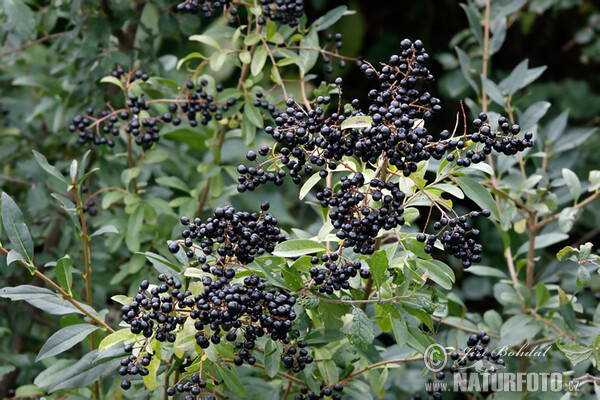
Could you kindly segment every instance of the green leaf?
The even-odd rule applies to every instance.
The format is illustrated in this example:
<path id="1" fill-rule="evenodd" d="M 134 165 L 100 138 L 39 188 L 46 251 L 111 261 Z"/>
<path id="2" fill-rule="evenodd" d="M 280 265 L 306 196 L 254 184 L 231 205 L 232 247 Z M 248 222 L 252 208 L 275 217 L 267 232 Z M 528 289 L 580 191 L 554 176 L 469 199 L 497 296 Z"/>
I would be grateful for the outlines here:
<path id="1" fill-rule="evenodd" d="M 504 42 L 506 37 L 507 25 L 507 19 L 503 16 L 498 16 L 493 23 L 492 28 L 491 26 L 492 37 L 489 43 L 488 50 L 488 55 L 492 55 L 496 53 L 501 47 Z"/>
<path id="2" fill-rule="evenodd" d="M 574 248 L 570 246 L 566 246 L 560 250 L 557 254 L 557 259 L 560 261 L 567 255 L 573 252 L 574 252 L 578 251 Z"/>
<path id="3" fill-rule="evenodd" d="M 239 377 L 237 370 L 227 366 L 218 366 L 217 370 L 218 370 L 221 376 L 225 382 L 225 387 L 235 395 L 242 398 L 246 398 L 246 390 Z"/>
<path id="4" fill-rule="evenodd" d="M 467 197 L 473 201 L 483 209 L 487 209 L 491 211 L 492 215 L 499 221 L 499 216 L 497 206 L 490 192 L 482 185 L 473 179 L 466 177 L 455 177 L 456 180 Z"/>
<path id="5" fill-rule="evenodd" d="M 132 179 L 136 178 L 140 175 L 141 171 L 139 167 L 131 167 L 133 168 L 128 168 L 123 170 L 121 174 L 121 179 L 124 184 L 127 185 L 131 182 Z"/>
<path id="6" fill-rule="evenodd" d="M 250 102 L 246 102 L 244 106 L 244 119 L 246 119 L 250 122 L 255 126 L 259 128 L 264 128 L 264 123 L 262 115 L 259 109 Z"/>
<path id="7" fill-rule="evenodd" d="M 349 129 L 359 129 L 371 127 L 373 120 L 370 116 L 355 116 L 347 119 L 343 121 L 340 127 L 342 130 Z"/>
<path id="8" fill-rule="evenodd" d="M 381 286 L 386 280 L 388 276 L 387 269 L 389 268 L 389 264 L 387 256 L 385 250 L 380 250 L 375 252 L 371 257 L 367 259 L 367 263 L 372 276 L 374 282 L 377 288 L 380 288 Z"/>
<path id="9" fill-rule="evenodd" d="M 113 225 L 107 225 L 99 229 L 90 235 L 90 238 L 96 236 L 103 235 L 101 234 L 111 233 L 118 234 L 119 232 L 117 228 Z"/>
<path id="10" fill-rule="evenodd" d="M 490 99 L 502 107 L 506 107 L 506 102 L 500 90 L 496 84 L 485 76 L 481 75 L 482 85 Z"/>
<path id="11" fill-rule="evenodd" d="M 272 379 L 276 376 L 279 370 L 280 366 L 280 357 L 279 350 L 274 341 L 268 340 L 265 346 L 265 352 L 264 356 L 265 362 L 265 370 L 268 376 Z"/>
<path id="12" fill-rule="evenodd" d="M 546 127 L 546 135 L 549 141 L 555 142 L 563 133 L 567 125 L 569 113 L 568 109 L 562 113 L 557 117 L 550 122 Z"/>
<path id="13" fill-rule="evenodd" d="M 374 335 L 373 324 L 364 312 L 359 308 L 354 308 L 352 311 L 352 315 L 354 316 L 352 325 L 350 329 L 349 341 L 353 345 L 365 350 L 370 346 L 374 339 Z"/>
<path id="14" fill-rule="evenodd" d="M 539 235 L 535 238 L 535 243 L 534 248 L 537 249 L 546 248 L 550 246 L 568 239 L 569 236 L 566 234 L 558 232 L 551 233 Z M 524 254 L 528 251 L 529 241 L 528 241 L 518 248 L 516 255 Z"/>
<path id="15" fill-rule="evenodd" d="M 462 73 L 465 79 L 478 95 L 480 91 L 479 85 L 474 82 L 473 75 L 476 72 L 471 65 L 470 57 L 461 49 L 457 46 L 455 46 L 455 50 L 457 54 Z"/>
<path id="16" fill-rule="evenodd" d="M 81 311 L 69 302 L 63 299 L 58 295 L 48 289 L 30 285 L 22 285 L 14 287 L 5 287 L 0 290 L 0 297 L 11 299 L 13 301 L 25 301 L 33 306 L 51 314 L 60 315 L 75 313 L 83 314 Z M 79 305 L 93 314 L 98 315 L 92 308 L 84 304 L 79 303 Z"/>
<path id="17" fill-rule="evenodd" d="M 528 66 L 528 59 L 526 59 L 521 62 L 511 71 L 510 75 L 501 81 L 498 86 L 504 92 L 510 95 L 514 94 L 519 90 L 520 86 L 524 81 L 527 74 Z"/>
<path id="18" fill-rule="evenodd" d="M 336 22 L 344 16 L 349 15 L 355 14 L 355 11 L 349 11 L 346 6 L 339 6 L 329 11 L 324 15 L 315 20 L 311 26 L 311 28 L 320 31 L 324 30 L 335 24 Z"/>
<path id="19" fill-rule="evenodd" d="M 589 359 L 593 352 L 593 349 L 588 347 L 584 347 L 576 343 L 572 344 L 562 344 L 560 339 L 556 344 L 559 350 L 566 356 L 573 366 L 575 366 Z"/>
<path id="20" fill-rule="evenodd" d="M 547 287 L 541 282 L 538 282 L 535 287 L 536 309 L 538 309 L 544 305 L 550 298 L 551 296 L 549 291 Z"/>
<path id="21" fill-rule="evenodd" d="M 469 26 L 471 32 L 479 43 L 480 46 L 483 46 L 483 30 L 480 19 L 476 11 L 473 7 L 475 6 L 470 4 L 461 3 L 460 5 L 463 9 L 466 15 L 468 20 Z"/>
<path id="22" fill-rule="evenodd" d="M 260 42 L 261 41 L 260 36 L 258 33 L 251 32 L 244 40 L 244 45 L 248 46 L 252 46 Z"/>
<path id="23" fill-rule="evenodd" d="M 295 257 L 302 256 L 308 254 L 316 253 L 326 251 L 327 249 L 324 245 L 315 241 L 310 240 L 306 239 L 295 239 L 287 241 L 281 243 L 276 246 L 272 254 L 279 257 Z"/>
<path id="24" fill-rule="evenodd" d="M 169 176 L 167 177 L 160 177 L 156 179 L 156 182 L 161 185 L 180 190 L 189 194 L 190 192 L 188 185 L 179 178 L 174 176 Z"/>
<path id="25" fill-rule="evenodd" d="M 302 200 L 318 182 L 322 179 L 318 173 L 315 173 L 309 177 L 303 185 L 300 190 L 299 199 Z"/>
<path id="26" fill-rule="evenodd" d="M 21 211 L 12 198 L 7 193 L 3 192 L 1 196 L 2 205 L 1 214 L 2 223 L 5 231 L 11 243 L 15 247 L 15 251 L 18 252 L 33 268 L 33 247 L 33 241 L 30 233 L 24 221 L 24 217 Z"/>
<path id="27" fill-rule="evenodd" d="M 308 33 L 302 40 L 300 46 L 304 48 L 300 50 L 299 49 L 300 67 L 302 75 L 306 75 L 314 66 L 318 58 L 319 54 L 319 43 L 317 31 L 316 29 L 310 29 Z"/>
<path id="28" fill-rule="evenodd" d="M 506 278 L 506 274 L 499 269 L 487 266 L 479 265 L 474 265 L 465 270 L 465 271 L 473 274 L 479 276 L 488 276 L 502 278 Z"/>
<path id="29" fill-rule="evenodd" d="M 576 325 L 576 319 L 574 310 L 572 304 L 568 298 L 565 292 L 560 288 L 558 288 L 559 302 L 559 306 L 560 314 L 564 319 L 570 329 L 575 329 Z"/>
<path id="30" fill-rule="evenodd" d="M 255 140 L 256 135 L 257 127 L 253 124 L 246 118 L 243 118 L 241 122 L 241 127 L 243 140 L 246 145 L 250 147 L 254 142 Z"/>
<path id="31" fill-rule="evenodd" d="M 438 284 L 443 288 L 448 290 L 452 289 L 452 286 L 455 280 L 455 275 L 451 268 L 442 262 L 437 260 L 412 259 L 409 262 L 416 267 L 420 267 L 425 269 L 428 273 L 431 280 Z M 418 274 L 422 275 L 421 273 Z"/>
<path id="32" fill-rule="evenodd" d="M 91 333 L 98 329 L 98 327 L 88 324 L 78 324 L 74 325 L 71 325 L 61 329 L 52 335 L 45 343 L 38 354 L 35 361 L 37 362 L 43 359 L 57 355 L 71 348 L 82 341 Z"/>
<path id="33" fill-rule="evenodd" d="M 157 340 L 153 340 L 151 345 L 151 349 L 154 350 L 154 354 L 155 354 L 147 368 L 149 372 L 143 379 L 145 386 L 151 391 L 155 390 L 156 386 L 157 378 L 157 373 L 161 363 L 161 359 L 163 343 Z"/>
<path id="34" fill-rule="evenodd" d="M 115 77 L 111 76 L 104 76 L 100 81 L 100 83 L 109 83 L 114 85 L 118 87 L 122 90 L 124 90 L 123 84 L 122 84 L 121 80 Z"/>
<path id="35" fill-rule="evenodd" d="M 61 172 L 55 167 L 49 164 L 45 156 L 34 150 L 33 151 L 34 156 L 40 166 L 48 173 L 52 175 L 64 183 L 68 183 L 67 180 Z"/>
<path id="36" fill-rule="evenodd" d="M 192 35 L 189 39 L 192 41 L 197 41 L 220 50 L 221 50 L 221 48 L 217 41 L 211 37 L 210 37 L 206 35 Z"/>
<path id="37" fill-rule="evenodd" d="M 268 53 L 266 48 L 263 44 L 262 46 L 257 47 L 254 53 L 251 63 L 250 71 L 253 76 L 257 76 L 263 69 L 267 59 Z"/>
<path id="38" fill-rule="evenodd" d="M 114 332 L 104 338 L 100 343 L 98 349 L 102 351 L 115 345 L 122 342 L 128 342 L 133 340 L 136 335 L 131 332 L 130 328 L 126 328 Z"/>
<path id="39" fill-rule="evenodd" d="M 94 350 L 86 354 L 76 363 L 67 369 L 55 379 L 49 392 L 77 388 L 82 388 L 92 384 L 101 377 L 106 376 L 114 371 L 120 364 L 120 360 L 125 354 L 121 348 L 110 348 L 101 352 Z"/>
<path id="40" fill-rule="evenodd" d="M 73 261 L 69 255 L 66 256 L 58 260 L 56 264 L 55 271 L 56 277 L 58 282 L 62 289 L 66 291 L 71 295 L 72 295 L 71 291 L 72 281 L 73 283 L 71 267 Z"/>
<path id="41" fill-rule="evenodd" d="M 184 283 L 179 273 L 181 269 L 176 265 L 172 263 L 163 257 L 157 254 L 150 252 L 146 252 L 144 253 L 136 253 L 139 254 L 143 254 L 147 259 L 159 273 L 164 274 L 168 276 L 172 276 L 177 282 Z"/>
<path id="42" fill-rule="evenodd" d="M 578 269 L 577 278 L 576 282 L 577 286 L 584 287 L 590 286 L 591 282 L 590 272 L 588 270 L 585 266 L 581 265 L 580 265 Z"/>
<path id="43" fill-rule="evenodd" d="M 223 67 L 227 58 L 228 54 L 224 51 L 218 51 L 220 52 L 215 52 L 212 56 L 210 60 L 210 65 L 211 69 L 215 72 L 219 72 Z"/>
<path id="44" fill-rule="evenodd" d="M 593 170 L 589 172 L 589 174 L 588 179 L 590 183 L 589 188 L 588 186 L 588 191 L 593 192 L 597 191 L 600 187 L 600 171 L 598 170 Z"/>
<path id="45" fill-rule="evenodd" d="M 139 204 L 135 206 L 135 211 L 129 217 L 126 230 L 125 240 L 127 247 L 131 252 L 135 252 L 139 251 L 140 247 L 140 240 L 139 236 L 141 231 L 144 217 L 144 209 L 143 205 Z"/>
<path id="46" fill-rule="evenodd" d="M 31 9 L 27 5 L 25 1 L 21 0 L 5 0 L 3 3 L 3 10 L 6 15 L 4 23 L 13 29 L 20 37 L 25 39 L 29 37 L 35 28 L 36 23 L 35 20 L 35 15 Z"/>
<path id="47" fill-rule="evenodd" d="M 566 184 L 569 188 L 570 192 L 574 199 L 575 203 L 578 201 L 582 191 L 581 184 L 576 174 L 572 171 L 566 168 L 562 168 L 562 174 L 563 178 Z"/>
<path id="48" fill-rule="evenodd" d="M 336 364 L 332 359 L 331 353 L 325 348 L 316 348 L 315 351 L 315 357 L 321 361 L 317 361 L 317 365 L 322 377 L 327 385 L 331 385 L 337 383 L 339 380 L 339 375 L 338 370 Z"/>
<path id="49" fill-rule="evenodd" d="M 392 327 L 395 339 L 399 348 L 402 349 L 406 344 L 408 340 L 408 330 L 405 318 L 399 319 L 391 317 Z"/>

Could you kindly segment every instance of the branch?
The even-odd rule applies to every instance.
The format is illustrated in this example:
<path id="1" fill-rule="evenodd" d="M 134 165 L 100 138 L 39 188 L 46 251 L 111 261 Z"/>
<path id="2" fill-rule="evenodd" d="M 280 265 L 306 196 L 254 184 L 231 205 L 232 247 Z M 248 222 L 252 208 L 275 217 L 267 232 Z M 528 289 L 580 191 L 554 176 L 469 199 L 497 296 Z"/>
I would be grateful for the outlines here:
<path id="1" fill-rule="evenodd" d="M 19 52 L 27 48 L 46 41 L 55 38 L 65 36 L 73 31 L 63 31 L 65 32 L 60 32 L 52 34 L 49 34 L 43 37 L 33 41 L 26 43 L 26 44 L 11 50 L 4 52 L 0 54 L 0 59 L 8 55 Z"/>
<path id="2" fill-rule="evenodd" d="M 36 269 L 33 274 L 48 284 L 62 295 L 64 299 L 70 303 L 85 315 L 95 322 L 110 333 L 114 333 L 116 331 L 108 325 L 102 320 L 97 317 L 91 313 L 83 307 L 76 301 L 66 292 L 59 286 L 50 279 Z M 0 246 L 0 252 L 8 255 L 8 250 Z M 18 262 L 25 267 L 25 264 L 21 261 Z"/>

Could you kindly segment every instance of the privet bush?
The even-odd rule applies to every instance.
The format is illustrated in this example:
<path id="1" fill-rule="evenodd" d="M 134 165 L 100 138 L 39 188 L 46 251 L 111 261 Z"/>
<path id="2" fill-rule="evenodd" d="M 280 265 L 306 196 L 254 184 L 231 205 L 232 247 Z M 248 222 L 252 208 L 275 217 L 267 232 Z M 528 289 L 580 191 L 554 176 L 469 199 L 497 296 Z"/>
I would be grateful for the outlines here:
<path id="1" fill-rule="evenodd" d="M 302 1 L 187 1 L 138 7 L 125 29 L 114 30 L 121 49 L 154 45 L 167 18 L 199 18 L 216 23 L 189 36 L 193 50 L 178 59 L 162 59 L 162 77 L 152 71 L 152 64 L 116 62 L 83 101 L 65 101 L 55 123 L 64 130 L 64 151 L 33 151 L 33 158 L 47 175 L 30 185 L 30 194 L 2 192 L 2 253 L 6 254 L 6 270 L 23 278 L 0 289 L 0 298 L 29 303 L 20 319 L 35 319 L 36 360 L 12 355 L 0 371 L 12 383 L 20 369 L 18 384 L 4 389 L 9 398 L 85 398 L 282 399 L 459 398 L 464 395 L 425 383 L 461 382 L 477 371 L 496 377 L 508 372 L 559 372 L 560 391 L 540 394 L 539 398 L 581 397 L 595 391 L 598 353 L 597 311 L 585 288 L 598 285 L 591 273 L 599 266 L 591 243 L 568 236 L 578 219 L 600 194 L 600 171 L 591 170 L 583 183 L 569 167 L 570 154 L 595 131 L 566 131 L 567 114 L 561 114 L 542 127 L 539 123 L 550 104 L 536 103 L 523 110 L 514 105 L 545 69 L 519 62 L 507 77 L 495 84 L 489 66 L 491 56 L 502 48 L 509 21 L 525 3 L 518 1 L 463 5 L 470 24 L 469 48 L 456 48 L 456 59 L 476 98 L 444 106 L 430 91 L 435 78 L 427 66 L 431 57 L 420 40 L 402 40 L 383 64 L 345 57 L 342 35 L 331 28 L 350 11 L 343 5 L 307 22 Z M 357 68 L 370 89 L 357 98 L 348 98 L 343 89 L 355 83 L 333 76 L 330 83 L 316 81 L 319 68 L 330 74 L 335 68 Z M 21 2 L 8 2 L 3 12 L 26 20 L 40 18 Z M 470 398 L 517 398 L 523 393 L 471 389 Z M 2 146 L 15 149 L 28 146 L 8 124 Z M 540 249 L 567 241 L 554 262 L 539 258 Z M 548 345 L 539 359 L 509 352 Z M 485 266 L 488 251 L 501 252 L 505 262 Z M 453 109 L 455 120 L 438 121 L 442 107 Z M 303 211 L 290 216 L 283 199 L 297 199 L 293 206 Z M 145 27 L 131 39 L 128 27 L 135 22 Z M 110 2 L 102 2 L 102 13 L 115 19 Z M 176 16 L 159 18 L 159 5 Z M 33 202 L 25 214 L 18 198 Z M 466 305 L 485 296 L 483 289 L 494 299 Z M 5 323 L 5 333 L 21 328 Z"/>

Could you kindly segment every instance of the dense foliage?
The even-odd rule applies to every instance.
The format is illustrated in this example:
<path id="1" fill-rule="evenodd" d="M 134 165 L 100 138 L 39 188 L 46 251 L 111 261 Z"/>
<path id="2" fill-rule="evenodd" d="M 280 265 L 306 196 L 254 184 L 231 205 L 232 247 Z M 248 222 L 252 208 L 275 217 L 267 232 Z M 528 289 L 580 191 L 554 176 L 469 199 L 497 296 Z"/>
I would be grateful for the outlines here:
<path id="1" fill-rule="evenodd" d="M 463 28 L 451 37 L 421 33 L 440 47 L 430 54 L 415 30 L 388 46 L 384 39 L 364 49 L 368 57 L 355 57 L 362 24 L 374 11 L 343 5 L 326 9 L 303 0 L 47 1 L 7 0 L 0 5 L 2 47 L 0 73 L 1 232 L 0 396 L 11 398 L 354 399 L 391 398 L 582 398 L 596 394 L 600 351 L 598 258 L 593 242 L 598 238 L 600 179 L 595 153 L 585 149 L 596 143 L 593 113 L 600 103 L 591 93 L 581 110 L 576 87 L 598 87 L 598 80 L 544 81 L 542 76 L 553 69 L 531 60 L 509 58 L 511 33 L 519 26 L 523 35 L 543 17 L 578 11 L 589 23 L 574 30 L 561 51 L 581 50 L 569 63 L 598 65 L 600 10 L 590 1 L 483 0 L 444 5 L 450 13 L 464 12 Z M 512 372 L 559 373 L 559 390 L 553 392 L 472 390 L 467 395 L 427 383 L 458 382 L 482 372 L 496 378 Z M 509 353 L 541 346 L 542 357 Z M 572 103 L 576 128 L 565 108 Z M 504 69 L 491 68 L 497 58 Z"/>

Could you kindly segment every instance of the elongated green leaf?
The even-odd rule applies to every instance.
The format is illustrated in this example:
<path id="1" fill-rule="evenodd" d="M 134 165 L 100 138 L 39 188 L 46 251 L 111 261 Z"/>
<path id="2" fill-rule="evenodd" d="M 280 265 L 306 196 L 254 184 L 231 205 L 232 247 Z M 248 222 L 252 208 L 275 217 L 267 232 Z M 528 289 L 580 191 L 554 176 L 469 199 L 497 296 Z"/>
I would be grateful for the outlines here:
<path id="1" fill-rule="evenodd" d="M 334 24 L 340 19 L 344 16 L 351 15 L 355 13 L 354 11 L 349 11 L 346 6 L 339 6 L 329 11 L 324 15 L 315 20 L 311 26 L 314 30 L 320 31 L 324 30 L 328 28 Z"/>
<path id="2" fill-rule="evenodd" d="M 564 291 L 560 288 L 558 289 L 559 301 L 559 308 L 561 316 L 562 316 L 570 329 L 575 329 L 576 325 L 576 319 L 574 310 L 571 302 Z"/>
<path id="3" fill-rule="evenodd" d="M 244 118 L 251 122 L 255 126 L 259 128 L 263 128 L 264 124 L 263 118 L 259 109 L 249 102 L 244 104 Z"/>
<path id="4" fill-rule="evenodd" d="M 85 339 L 89 334 L 98 329 L 98 327 L 88 324 L 78 324 L 76 325 L 71 325 L 61 329 L 52 335 L 45 343 L 36 358 L 36 362 L 46 358 L 51 357 L 66 351 Z"/>
<path id="5" fill-rule="evenodd" d="M 498 87 L 494 82 L 482 75 L 481 76 L 483 87 L 488 95 L 494 102 L 503 107 L 506 107 L 506 102 L 503 96 Z"/>
<path id="6" fill-rule="evenodd" d="M 113 225 L 107 225 L 99 229 L 90 235 L 90 237 L 92 237 L 102 235 L 107 233 L 111 233 L 118 234 L 119 232 L 117 228 Z"/>
<path id="7" fill-rule="evenodd" d="M 72 274 L 71 267 L 73 261 L 68 254 L 66 256 L 58 260 L 56 264 L 55 271 L 56 276 L 60 286 L 71 295 L 72 278 Z"/>
<path id="8" fill-rule="evenodd" d="M 316 174 L 311 175 L 308 180 L 304 183 L 300 190 L 299 199 L 302 200 L 318 182 L 322 179 L 318 173 L 314 173 Z"/>
<path id="9" fill-rule="evenodd" d="M 206 35 L 194 35 L 189 38 L 189 39 L 193 41 L 197 41 L 215 48 L 221 50 L 221 48 L 217 41 L 211 37 L 210 37 Z"/>
<path id="10" fill-rule="evenodd" d="M 135 252 L 139 251 L 140 247 L 140 241 L 139 237 L 142 226 L 144 215 L 144 208 L 142 204 L 138 204 L 133 214 L 129 216 L 126 232 L 125 242 L 128 248 L 131 252 Z"/>
<path id="11" fill-rule="evenodd" d="M 500 220 L 499 216 L 497 206 L 490 192 L 478 182 L 468 177 L 457 177 L 456 179 L 460 187 L 468 198 L 473 201 L 483 209 L 489 209 L 496 220 Z"/>
<path id="12" fill-rule="evenodd" d="M 252 58 L 250 70 L 252 75 L 257 76 L 263 69 L 265 65 L 267 59 L 268 53 L 266 48 L 264 45 L 256 48 L 253 58 Z"/>
<path id="13" fill-rule="evenodd" d="M 317 30 L 315 29 L 310 29 L 307 35 L 302 39 L 300 46 L 304 48 L 299 51 L 300 64 L 300 68 L 303 75 L 307 74 L 314 66 L 318 58 L 319 54 L 319 44 Z"/>
<path id="14" fill-rule="evenodd" d="M 342 122 L 341 126 L 340 126 L 342 130 L 349 129 L 359 129 L 364 128 L 371 127 L 373 120 L 370 116 L 355 116 L 347 119 Z"/>
<path id="15" fill-rule="evenodd" d="M 104 338 L 100 343 L 98 348 L 100 352 L 101 351 L 121 342 L 128 342 L 133 339 L 136 335 L 132 333 L 129 328 L 125 328 L 114 332 Z"/>
<path id="16" fill-rule="evenodd" d="M 100 81 L 100 83 L 109 83 L 114 85 L 118 87 L 122 90 L 124 90 L 123 84 L 122 84 L 121 80 L 115 77 L 111 76 L 104 76 Z"/>
<path id="17" fill-rule="evenodd" d="M 154 353 L 155 354 L 147 368 L 149 372 L 148 375 L 144 376 L 143 379 L 145 385 L 148 389 L 152 391 L 156 388 L 157 377 L 157 373 L 159 366 L 160 368 L 161 360 L 163 343 L 155 339 L 150 346 Z"/>
<path id="18" fill-rule="evenodd" d="M 265 361 L 265 370 L 267 374 L 270 378 L 274 378 L 279 370 L 280 366 L 280 356 L 278 352 L 278 349 L 274 341 L 268 340 L 265 346 L 265 353 L 264 357 Z"/>
<path id="19" fill-rule="evenodd" d="M 569 188 L 570 192 L 574 199 L 575 203 L 578 201 L 582 191 L 581 184 L 576 174 L 572 171 L 566 168 L 562 168 L 562 174 L 563 178 L 566 184 Z"/>
<path id="20" fill-rule="evenodd" d="M 15 249 L 29 264 L 33 265 L 33 241 L 29 231 L 24 221 L 24 216 L 12 198 L 7 194 L 4 191 L 1 196 L 2 205 L 1 216 L 4 229 L 11 243 Z"/>
<path id="21" fill-rule="evenodd" d="M 84 314 L 69 302 L 63 299 L 48 289 L 30 285 L 21 285 L 14 287 L 7 287 L 0 289 L 0 297 L 7 298 L 13 301 L 25 301 L 37 308 L 54 315 L 61 315 L 75 313 Z M 84 304 L 79 303 L 79 305 L 96 316 L 98 314 L 90 307 Z"/>
<path id="22" fill-rule="evenodd" d="M 306 239 L 296 239 L 283 242 L 277 245 L 273 251 L 273 255 L 281 257 L 296 257 L 308 254 L 316 253 L 328 250 L 324 245 L 315 241 L 310 240 Z"/>
<path id="23" fill-rule="evenodd" d="M 183 281 L 179 273 L 180 268 L 163 257 L 157 254 L 150 252 L 144 253 L 136 253 L 138 254 L 142 254 L 150 261 L 153 266 L 159 273 L 164 274 L 168 276 L 173 276 L 176 281 L 183 283 Z"/>
<path id="24" fill-rule="evenodd" d="M 52 392 L 63 389 L 82 388 L 90 385 L 101 377 L 106 376 L 115 370 L 119 365 L 121 357 L 126 354 L 122 349 L 113 347 L 102 352 L 98 352 L 98 350 L 94 350 L 86 354 L 76 363 L 70 367 L 57 377 L 53 382 L 49 392 Z"/>
<path id="25" fill-rule="evenodd" d="M 180 178 L 172 176 L 168 176 L 170 177 L 160 177 L 156 179 L 156 182 L 160 184 L 161 185 L 180 190 L 189 194 L 190 190 L 187 184 L 180 179 Z"/>
<path id="26" fill-rule="evenodd" d="M 242 398 L 246 398 L 246 390 L 239 377 L 237 370 L 231 369 L 227 366 L 219 366 L 218 370 L 221 376 L 225 382 L 225 387 L 235 395 Z"/>
<path id="27" fill-rule="evenodd" d="M 411 264 L 414 263 L 416 267 L 420 267 L 426 269 L 431 280 L 438 284 L 443 288 L 448 290 L 452 289 L 452 284 L 454 283 L 455 277 L 453 270 L 441 261 L 435 260 L 414 259 L 410 260 Z"/>

